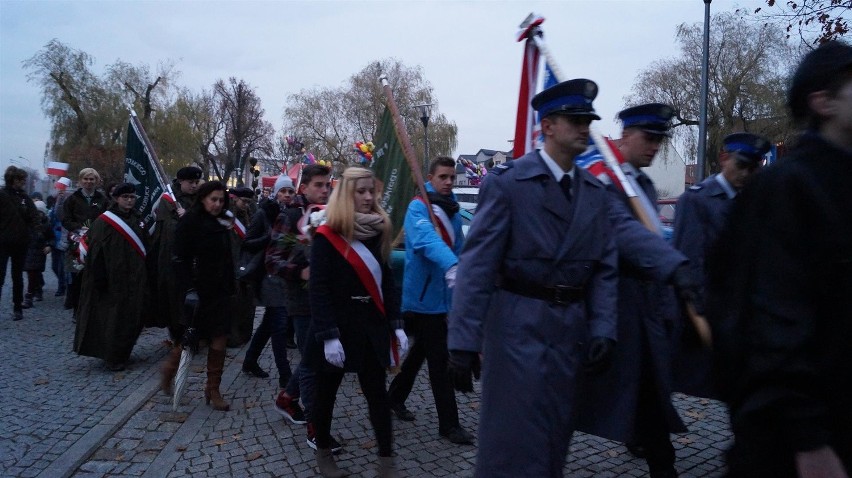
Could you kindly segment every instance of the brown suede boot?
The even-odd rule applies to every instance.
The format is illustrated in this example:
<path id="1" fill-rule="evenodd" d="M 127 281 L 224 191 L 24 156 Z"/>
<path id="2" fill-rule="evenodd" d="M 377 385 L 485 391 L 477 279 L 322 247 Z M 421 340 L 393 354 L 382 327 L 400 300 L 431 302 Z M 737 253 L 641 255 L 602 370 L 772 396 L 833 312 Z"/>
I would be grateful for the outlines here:
<path id="1" fill-rule="evenodd" d="M 164 394 L 171 396 L 173 393 L 173 383 L 178 367 L 182 351 L 181 346 L 174 346 L 167 355 L 161 366 L 161 375 L 160 388 Z"/>
<path id="2" fill-rule="evenodd" d="M 206 403 L 210 405 L 213 409 L 221 411 L 229 411 L 229 405 L 223 398 L 219 389 L 224 366 L 225 350 L 216 350 L 212 349 L 208 349 L 207 366 L 207 383 L 205 391 L 205 395 Z"/>
<path id="3" fill-rule="evenodd" d="M 348 475 L 342 470 L 338 468 L 332 453 L 332 449 L 325 449 L 317 448 L 315 453 L 318 468 L 321 475 L 325 478 L 342 478 Z"/>

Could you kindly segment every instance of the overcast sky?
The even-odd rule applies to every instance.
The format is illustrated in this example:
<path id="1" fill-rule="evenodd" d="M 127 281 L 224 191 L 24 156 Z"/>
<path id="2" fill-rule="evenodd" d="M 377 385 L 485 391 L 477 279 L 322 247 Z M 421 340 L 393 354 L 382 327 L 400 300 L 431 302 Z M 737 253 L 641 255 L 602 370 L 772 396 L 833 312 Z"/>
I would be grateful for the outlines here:
<path id="1" fill-rule="evenodd" d="M 544 38 L 566 76 L 592 78 L 601 87 L 595 107 L 603 119 L 596 128 L 608 136 L 619 133 L 614 119 L 638 72 L 660 59 L 678 55 L 674 32 L 680 23 L 703 23 L 703 0 L 435 1 L 102 1 L 0 0 L 0 168 L 5 169 L 12 160 L 41 169 L 50 126 L 42 111 L 38 86 L 27 82 L 21 64 L 54 38 L 95 58 L 94 72 L 98 73 L 115 60 L 154 66 L 171 58 L 181 73 L 177 83 L 197 91 L 221 78 L 238 77 L 255 87 L 271 124 L 280 129 L 286 95 L 311 87 L 339 86 L 373 60 L 395 57 L 408 66 L 421 66 L 438 100 L 437 108 L 458 125 L 458 147 L 454 154 L 474 154 L 481 148 L 507 150 L 513 134 L 523 48 L 515 40 L 518 24 L 532 11 L 545 17 Z M 764 5 L 764 0 L 715 0 L 711 5 L 711 13 Z"/>

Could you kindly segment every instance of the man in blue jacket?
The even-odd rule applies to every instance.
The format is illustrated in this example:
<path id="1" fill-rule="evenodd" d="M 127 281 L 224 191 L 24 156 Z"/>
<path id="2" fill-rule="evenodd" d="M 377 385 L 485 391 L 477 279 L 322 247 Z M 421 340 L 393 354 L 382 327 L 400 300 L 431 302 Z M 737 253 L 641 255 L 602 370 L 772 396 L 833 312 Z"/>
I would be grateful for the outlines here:
<path id="1" fill-rule="evenodd" d="M 402 311 L 410 333 L 415 337 L 414 344 L 389 388 L 388 393 L 392 409 L 398 418 L 405 421 L 414 421 L 414 415 L 404 405 L 424 360 L 428 362 L 430 382 L 438 414 L 439 434 L 455 444 L 472 444 L 472 436 L 460 427 L 454 391 L 447 374 L 447 318 L 458 259 L 464 242 L 459 207 L 452 192 L 456 176 L 454 159 L 447 157 L 438 157 L 431 162 L 426 189 L 432 209 L 431 214 L 422 198 L 418 197 L 411 201 L 407 210 L 404 223 L 405 235 L 405 266 L 403 282 Z"/>

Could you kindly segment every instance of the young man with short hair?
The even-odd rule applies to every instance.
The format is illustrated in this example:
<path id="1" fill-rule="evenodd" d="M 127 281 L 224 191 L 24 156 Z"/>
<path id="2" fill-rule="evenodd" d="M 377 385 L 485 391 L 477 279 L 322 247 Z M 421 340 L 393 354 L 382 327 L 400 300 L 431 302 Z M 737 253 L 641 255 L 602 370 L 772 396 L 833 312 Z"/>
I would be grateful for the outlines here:
<path id="1" fill-rule="evenodd" d="M 447 374 L 447 314 L 450 310 L 452 289 L 454 285 L 458 259 L 464 244 L 459 205 L 451 191 L 456 177 L 454 159 L 447 157 L 439 157 L 431 162 L 426 188 L 432 211 L 428 210 L 425 202 L 419 196 L 410 202 L 405 218 L 405 263 L 401 307 L 407 330 L 416 338 L 399 372 L 389 386 L 388 393 L 392 411 L 400 420 L 413 421 L 415 416 L 406 408 L 405 403 L 424 360 L 428 362 L 430 384 L 437 409 L 439 435 L 456 444 L 472 444 L 473 437 L 460 426 L 454 390 Z"/>

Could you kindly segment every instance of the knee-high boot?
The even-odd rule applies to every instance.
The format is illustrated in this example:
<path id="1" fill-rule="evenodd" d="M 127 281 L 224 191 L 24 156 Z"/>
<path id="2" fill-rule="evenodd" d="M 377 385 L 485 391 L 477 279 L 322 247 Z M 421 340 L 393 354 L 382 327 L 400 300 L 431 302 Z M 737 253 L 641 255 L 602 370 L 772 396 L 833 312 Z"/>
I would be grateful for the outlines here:
<path id="1" fill-rule="evenodd" d="M 174 346 L 169 352 L 163 362 L 161 368 L 161 375 L 160 388 L 164 394 L 171 396 L 173 392 L 173 383 L 178 368 L 182 350 L 181 346 Z"/>
<path id="2" fill-rule="evenodd" d="M 206 403 L 211 405 L 213 409 L 221 411 L 229 411 L 229 405 L 223 398 L 219 390 L 224 366 L 225 350 L 216 350 L 212 349 L 208 349 L 207 366 L 207 383 L 205 391 L 205 395 Z"/>

